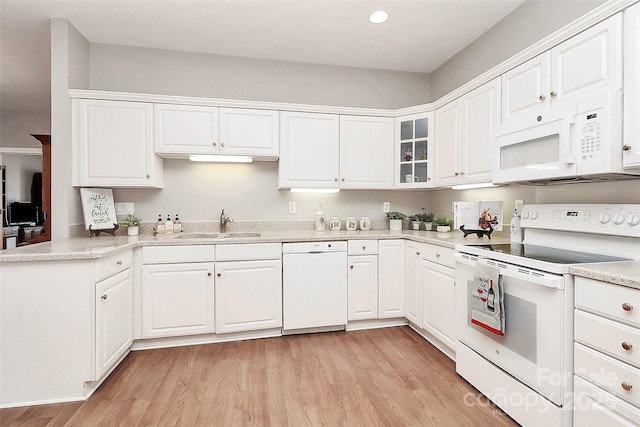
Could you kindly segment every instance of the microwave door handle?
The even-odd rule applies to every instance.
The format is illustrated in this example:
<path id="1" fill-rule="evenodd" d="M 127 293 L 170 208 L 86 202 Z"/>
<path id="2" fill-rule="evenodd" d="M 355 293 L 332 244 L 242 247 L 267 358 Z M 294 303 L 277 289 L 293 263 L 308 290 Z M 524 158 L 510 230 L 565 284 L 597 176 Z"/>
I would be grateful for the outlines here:
<path id="1" fill-rule="evenodd" d="M 571 147 L 572 149 L 573 139 L 571 134 L 577 118 L 573 115 L 563 118 L 562 132 L 560 136 L 559 147 L 559 162 L 565 164 L 572 164 L 576 163 L 575 157 L 572 153 Z"/>

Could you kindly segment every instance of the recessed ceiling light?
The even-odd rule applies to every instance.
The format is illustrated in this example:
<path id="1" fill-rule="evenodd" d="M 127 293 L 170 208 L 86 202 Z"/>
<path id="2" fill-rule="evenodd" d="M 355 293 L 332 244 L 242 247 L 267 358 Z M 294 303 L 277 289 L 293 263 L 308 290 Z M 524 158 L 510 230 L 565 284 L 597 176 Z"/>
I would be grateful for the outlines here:
<path id="1" fill-rule="evenodd" d="M 369 19 L 371 23 L 377 24 L 385 22 L 388 18 L 388 13 L 384 11 L 375 11 L 370 15 Z"/>

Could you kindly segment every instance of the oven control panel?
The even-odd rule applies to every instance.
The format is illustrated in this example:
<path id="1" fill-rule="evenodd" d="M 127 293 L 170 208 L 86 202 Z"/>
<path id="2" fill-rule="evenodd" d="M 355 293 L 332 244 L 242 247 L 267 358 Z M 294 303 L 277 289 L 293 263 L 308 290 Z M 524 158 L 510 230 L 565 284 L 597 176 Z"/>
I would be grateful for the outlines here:
<path id="1" fill-rule="evenodd" d="M 524 206 L 521 217 L 521 227 L 526 228 L 582 232 L 633 237 L 640 237 L 640 204 L 577 204 L 573 205 L 555 204 L 535 204 Z"/>

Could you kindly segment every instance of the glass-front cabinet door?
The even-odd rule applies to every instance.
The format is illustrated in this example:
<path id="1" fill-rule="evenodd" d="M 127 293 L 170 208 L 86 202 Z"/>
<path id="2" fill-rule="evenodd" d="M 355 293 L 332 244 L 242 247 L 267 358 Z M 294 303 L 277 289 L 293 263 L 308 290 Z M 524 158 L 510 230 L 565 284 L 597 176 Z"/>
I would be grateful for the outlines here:
<path id="1" fill-rule="evenodd" d="M 396 169 L 395 184 L 396 188 L 432 188 L 432 165 L 433 159 L 432 134 L 433 112 L 405 116 L 396 118 L 396 131 L 397 135 L 396 142 Z"/>

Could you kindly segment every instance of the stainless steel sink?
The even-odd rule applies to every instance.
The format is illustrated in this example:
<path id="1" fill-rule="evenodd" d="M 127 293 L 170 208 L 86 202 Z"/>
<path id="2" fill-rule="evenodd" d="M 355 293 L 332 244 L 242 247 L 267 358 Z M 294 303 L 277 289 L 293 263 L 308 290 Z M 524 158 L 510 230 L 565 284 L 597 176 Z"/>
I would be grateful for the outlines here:
<path id="1" fill-rule="evenodd" d="M 231 238 L 254 237 L 260 237 L 260 233 L 240 232 L 235 233 L 187 233 L 181 234 L 174 238 L 179 239 L 220 239 Z"/>

